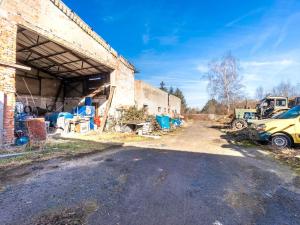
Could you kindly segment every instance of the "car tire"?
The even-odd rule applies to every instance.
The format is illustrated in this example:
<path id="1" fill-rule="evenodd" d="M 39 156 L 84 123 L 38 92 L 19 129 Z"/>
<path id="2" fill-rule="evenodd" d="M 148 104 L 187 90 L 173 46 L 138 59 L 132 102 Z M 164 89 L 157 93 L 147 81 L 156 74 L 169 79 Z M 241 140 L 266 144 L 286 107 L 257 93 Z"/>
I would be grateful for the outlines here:
<path id="1" fill-rule="evenodd" d="M 272 147 L 276 149 L 280 149 L 289 148 L 292 146 L 292 142 L 291 138 L 287 135 L 283 134 L 279 134 L 272 136 L 271 141 Z"/>
<path id="2" fill-rule="evenodd" d="M 237 130 L 241 130 L 248 127 L 248 125 L 246 121 L 242 119 L 238 119 L 234 120 L 232 124 L 232 128 Z"/>

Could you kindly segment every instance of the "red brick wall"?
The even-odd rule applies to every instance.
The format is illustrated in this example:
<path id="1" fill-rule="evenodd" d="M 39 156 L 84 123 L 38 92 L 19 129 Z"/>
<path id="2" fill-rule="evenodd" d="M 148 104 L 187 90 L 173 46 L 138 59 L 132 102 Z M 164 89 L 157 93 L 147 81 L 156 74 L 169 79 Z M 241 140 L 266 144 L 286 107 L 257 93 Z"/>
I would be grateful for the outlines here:
<path id="1" fill-rule="evenodd" d="M 0 66 L 0 91 L 5 93 L 3 120 L 3 138 L 4 144 L 8 144 L 13 143 L 14 139 L 14 119 L 15 97 L 15 69 L 3 66 Z M 9 63 L 16 63 L 16 36 L 17 26 L 5 20 L 0 18 L 0 62 Z"/>

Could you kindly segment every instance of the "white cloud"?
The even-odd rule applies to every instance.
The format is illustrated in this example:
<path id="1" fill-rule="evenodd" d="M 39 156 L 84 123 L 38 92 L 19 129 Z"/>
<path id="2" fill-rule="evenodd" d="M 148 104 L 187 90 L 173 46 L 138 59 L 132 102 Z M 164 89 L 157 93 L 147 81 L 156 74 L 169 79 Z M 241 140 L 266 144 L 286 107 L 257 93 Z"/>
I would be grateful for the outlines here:
<path id="1" fill-rule="evenodd" d="M 282 27 L 279 33 L 277 40 L 274 45 L 275 49 L 276 48 L 285 40 L 288 35 L 289 31 L 289 28 L 295 23 L 294 25 L 297 26 L 300 20 L 300 12 L 295 12 L 297 13 L 292 14 L 288 17 L 286 21 Z"/>
<path id="2" fill-rule="evenodd" d="M 278 60 L 279 59 L 269 60 L 258 60 L 242 61 L 241 64 L 242 69 L 241 73 L 243 74 L 244 78 L 244 82 L 248 93 L 254 96 L 256 88 L 259 86 L 264 86 L 265 91 L 269 91 L 275 86 L 282 81 L 286 81 L 290 80 L 290 81 L 295 83 L 299 82 L 299 75 L 298 71 L 300 71 L 300 63 L 296 59 L 299 57 L 294 56 L 290 53 L 285 53 L 287 54 L 282 54 L 282 59 Z M 283 57 L 287 55 L 289 57 Z"/>
<path id="3" fill-rule="evenodd" d="M 150 40 L 150 38 L 149 34 L 144 34 L 143 36 L 142 34 L 142 39 L 144 44 L 148 44 Z"/>
<path id="4" fill-rule="evenodd" d="M 262 80 L 263 80 L 261 75 L 253 73 L 244 73 L 243 75 L 245 83 L 250 82 L 254 82 L 252 81 L 258 82 L 256 81 L 262 82 Z"/>
<path id="5" fill-rule="evenodd" d="M 102 18 L 103 21 L 109 23 L 113 22 L 117 19 L 115 17 L 111 16 L 106 16 Z"/>
<path id="6" fill-rule="evenodd" d="M 261 31 L 261 34 L 255 37 L 254 41 L 254 45 L 250 52 L 252 54 L 256 53 L 259 50 L 263 47 L 265 46 L 265 45 L 268 41 L 270 39 L 277 33 L 277 28 L 274 26 L 268 26 L 265 30 Z"/>
<path id="7" fill-rule="evenodd" d="M 176 45 L 178 43 L 179 39 L 180 38 L 176 35 L 166 35 L 168 36 L 163 36 L 155 37 L 154 39 L 158 40 L 161 45 Z"/>
<path id="8" fill-rule="evenodd" d="M 208 71 L 208 66 L 205 64 L 199 64 L 197 67 L 197 69 L 199 72 L 203 74 L 203 73 L 207 73 Z"/>
<path id="9" fill-rule="evenodd" d="M 242 21 L 243 20 L 256 14 L 262 12 L 263 8 L 257 8 L 257 9 L 250 11 L 247 13 L 231 21 L 224 26 L 229 27 L 230 27 Z"/>
<path id="10" fill-rule="evenodd" d="M 242 67 L 257 67 L 274 66 L 288 66 L 298 63 L 293 60 L 287 59 L 282 59 L 284 60 L 267 61 L 242 61 L 241 64 Z"/>

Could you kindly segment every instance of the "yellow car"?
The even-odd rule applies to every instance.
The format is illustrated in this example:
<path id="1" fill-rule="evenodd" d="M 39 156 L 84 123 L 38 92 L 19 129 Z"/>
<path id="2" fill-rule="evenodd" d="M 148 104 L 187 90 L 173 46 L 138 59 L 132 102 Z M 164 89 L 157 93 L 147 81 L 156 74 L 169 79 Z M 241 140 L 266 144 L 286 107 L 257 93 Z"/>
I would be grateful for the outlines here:
<path id="1" fill-rule="evenodd" d="M 300 144 L 300 106 L 295 106 L 295 107 L 279 115 L 274 118 L 265 120 L 257 121 L 254 126 L 257 132 L 258 139 L 262 141 L 267 141 L 271 142 L 273 146 L 280 149 L 290 147 L 296 144 Z"/>

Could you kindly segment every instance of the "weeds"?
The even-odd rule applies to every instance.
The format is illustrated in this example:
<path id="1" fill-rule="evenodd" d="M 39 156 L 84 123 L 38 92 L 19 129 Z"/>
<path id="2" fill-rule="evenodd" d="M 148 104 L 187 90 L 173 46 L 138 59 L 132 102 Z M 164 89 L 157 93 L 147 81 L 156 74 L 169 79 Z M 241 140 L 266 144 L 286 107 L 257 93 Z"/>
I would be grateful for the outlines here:
<path id="1" fill-rule="evenodd" d="M 274 158 L 289 166 L 299 174 L 300 174 L 300 165 L 299 150 L 291 149 L 275 150 L 271 148 L 267 145 L 263 145 L 255 141 L 254 135 L 252 130 L 247 128 L 242 130 L 237 131 L 227 130 L 223 130 L 224 134 L 225 133 L 224 137 L 229 143 L 246 148 L 251 148 L 258 147 L 266 151 L 271 152 Z"/>
<path id="2" fill-rule="evenodd" d="M 42 150 L 31 148 L 27 148 L 24 155 L 17 156 L 12 158 L 8 158 L 0 159 L 0 168 L 4 168 L 12 166 L 19 166 L 39 161 L 43 161 L 48 160 L 54 158 L 67 158 L 74 157 L 86 154 L 104 151 L 106 149 L 113 146 L 120 145 L 126 142 L 138 142 L 142 141 L 147 140 L 147 138 L 139 136 L 132 134 L 108 133 L 103 134 L 99 135 L 97 132 L 84 135 L 75 135 L 66 137 L 54 138 L 49 139 L 46 144 Z M 11 151 L 8 153 L 12 153 Z"/>

